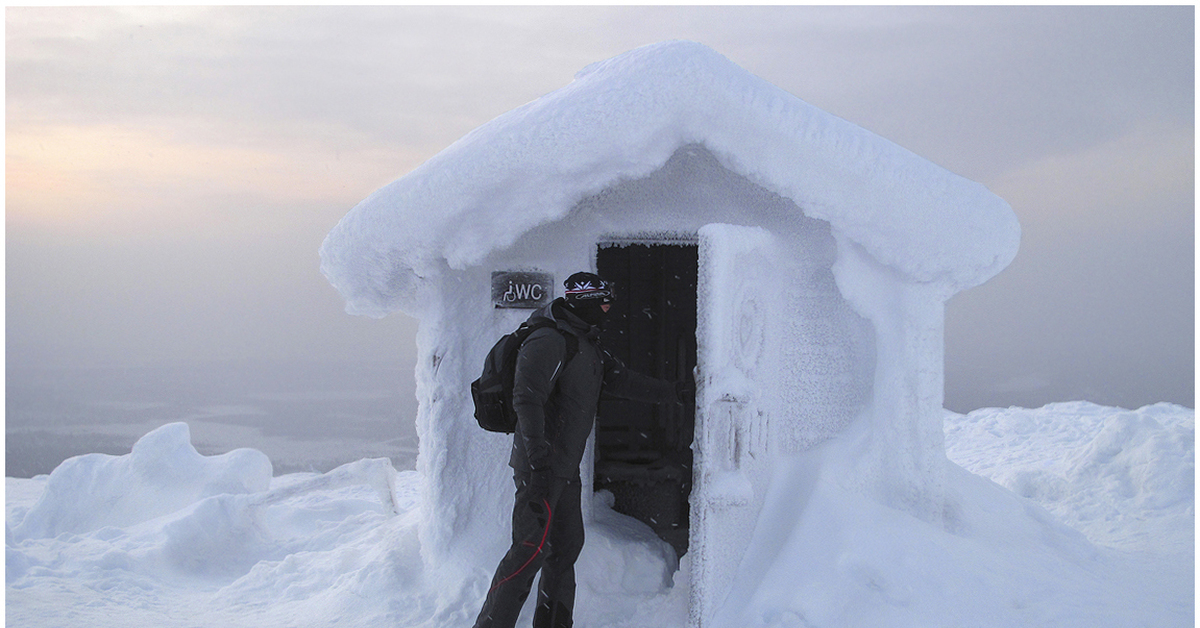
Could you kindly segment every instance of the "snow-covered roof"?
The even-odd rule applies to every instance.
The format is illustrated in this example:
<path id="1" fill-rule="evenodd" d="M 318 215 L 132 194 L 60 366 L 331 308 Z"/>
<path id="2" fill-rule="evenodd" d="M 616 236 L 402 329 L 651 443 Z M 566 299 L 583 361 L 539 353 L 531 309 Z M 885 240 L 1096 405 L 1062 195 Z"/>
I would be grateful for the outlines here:
<path id="1" fill-rule="evenodd" d="M 807 216 L 828 221 L 834 231 L 864 247 L 873 257 L 919 281 L 945 281 L 957 290 L 979 284 L 1003 269 L 1016 256 L 1020 228 L 1010 207 L 980 184 L 962 178 L 885 139 L 815 107 L 739 67 L 715 51 L 695 42 L 671 41 L 643 47 L 582 69 L 570 84 L 479 127 L 408 174 L 380 189 L 352 209 L 329 234 L 321 248 L 322 272 L 345 298 L 352 313 L 380 316 L 410 304 L 420 284 L 450 269 L 465 269 L 481 263 L 492 251 L 509 246 L 531 228 L 564 217 L 579 201 L 622 181 L 644 177 L 660 168 L 681 145 L 702 144 L 722 166 L 793 202 Z"/>

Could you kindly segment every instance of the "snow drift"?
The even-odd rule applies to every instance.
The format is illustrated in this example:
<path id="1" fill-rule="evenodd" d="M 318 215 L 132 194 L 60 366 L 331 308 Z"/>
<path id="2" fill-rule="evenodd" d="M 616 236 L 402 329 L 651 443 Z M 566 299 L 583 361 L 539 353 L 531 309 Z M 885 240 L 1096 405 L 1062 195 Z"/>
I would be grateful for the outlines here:
<path id="1" fill-rule="evenodd" d="M 927 627 L 946 626 L 1181 627 L 1193 625 L 1194 411 L 1165 403 L 1133 411 L 1074 402 L 1037 409 L 989 409 L 947 417 L 947 449 L 978 476 L 948 461 L 948 483 L 958 508 L 949 531 L 869 500 L 840 486 L 848 439 L 837 439 L 794 460 L 771 484 L 772 503 L 722 611 L 717 626 Z M 134 455 L 105 458 L 86 456 L 68 461 L 48 477 L 7 481 L 6 552 L 7 618 L 10 625 L 177 626 L 215 625 L 324 627 L 378 624 L 433 628 L 465 628 L 473 622 L 485 586 L 461 588 L 467 574 L 490 575 L 491 563 L 430 564 L 422 557 L 417 536 L 419 477 L 412 471 L 395 471 L 386 460 L 361 460 L 325 474 L 289 474 L 248 489 L 228 482 L 211 495 L 190 488 L 210 484 L 214 467 L 249 468 L 217 455 L 199 465 L 177 438 L 187 432 L 177 423 L 150 433 L 138 443 L 137 457 L 174 479 L 177 493 L 154 476 L 122 476 Z M 579 567 L 579 627 L 676 628 L 687 624 L 688 557 L 676 569 L 671 551 L 641 523 L 609 510 L 599 494 Z M 126 496 L 158 492 L 182 507 L 155 517 L 55 536 L 13 535 L 38 511 L 71 512 L 86 502 L 95 522 L 113 521 Z M 69 490 L 64 481 L 83 466 L 92 466 L 96 479 L 125 477 L 125 483 L 99 482 Z"/>
<path id="2" fill-rule="evenodd" d="M 203 457 L 191 446 L 189 429 L 186 423 L 174 423 L 162 427 L 140 439 L 127 456 L 91 454 L 66 460 L 52 474 L 41 499 L 12 532 L 16 539 L 53 537 L 63 533 L 87 533 L 106 527 L 126 527 L 175 512 L 210 496 L 259 492 L 267 489 L 272 475 L 272 464 L 260 451 L 242 448 L 216 457 Z"/>

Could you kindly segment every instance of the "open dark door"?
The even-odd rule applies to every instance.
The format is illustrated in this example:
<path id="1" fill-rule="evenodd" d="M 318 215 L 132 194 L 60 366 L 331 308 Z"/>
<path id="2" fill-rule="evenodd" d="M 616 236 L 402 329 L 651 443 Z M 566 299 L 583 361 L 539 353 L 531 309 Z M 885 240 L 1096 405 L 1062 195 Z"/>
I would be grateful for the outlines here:
<path id="1" fill-rule="evenodd" d="M 613 241 L 602 243 L 597 255 L 597 273 L 616 284 L 617 297 L 602 336 L 604 346 L 633 370 L 662 379 L 678 381 L 689 377 L 696 362 L 696 320 L 698 249 L 695 242 Z M 692 480 L 692 441 L 694 429 L 694 407 L 663 406 L 602 397 L 596 423 L 594 491 L 609 490 L 615 497 L 614 510 L 643 521 L 682 555 L 687 551 L 689 536 L 689 498 Z"/>

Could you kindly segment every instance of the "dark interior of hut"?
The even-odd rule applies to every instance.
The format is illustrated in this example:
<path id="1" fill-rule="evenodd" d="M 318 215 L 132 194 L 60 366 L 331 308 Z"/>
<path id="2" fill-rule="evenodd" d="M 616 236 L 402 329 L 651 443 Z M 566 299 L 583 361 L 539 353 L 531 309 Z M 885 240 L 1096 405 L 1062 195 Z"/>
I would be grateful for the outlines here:
<path id="1" fill-rule="evenodd" d="M 605 347 L 634 371 L 662 379 L 676 381 L 689 378 L 696 364 L 697 284 L 698 250 L 694 243 L 648 243 L 602 244 L 597 253 L 597 273 L 615 284 L 617 296 L 601 336 Z M 597 414 L 594 490 L 612 492 L 615 510 L 646 523 L 682 557 L 688 546 L 689 497 L 692 483 L 692 442 L 696 408 L 677 405 L 659 405 L 605 397 L 601 400 Z"/>

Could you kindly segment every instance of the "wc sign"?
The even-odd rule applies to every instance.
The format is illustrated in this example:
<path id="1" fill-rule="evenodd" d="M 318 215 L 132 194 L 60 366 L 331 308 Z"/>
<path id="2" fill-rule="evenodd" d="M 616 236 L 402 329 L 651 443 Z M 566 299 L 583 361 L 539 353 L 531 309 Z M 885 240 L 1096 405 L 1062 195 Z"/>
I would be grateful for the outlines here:
<path id="1" fill-rule="evenodd" d="M 551 301 L 553 296 L 553 277 L 550 273 L 526 271 L 493 271 L 492 276 L 492 301 L 495 308 L 517 308 L 534 309 L 545 305 Z"/>

